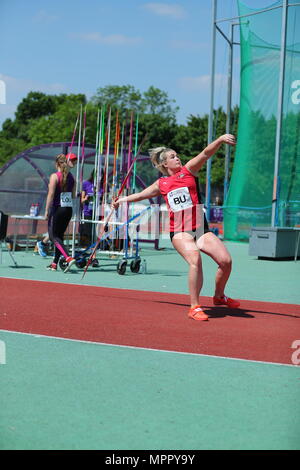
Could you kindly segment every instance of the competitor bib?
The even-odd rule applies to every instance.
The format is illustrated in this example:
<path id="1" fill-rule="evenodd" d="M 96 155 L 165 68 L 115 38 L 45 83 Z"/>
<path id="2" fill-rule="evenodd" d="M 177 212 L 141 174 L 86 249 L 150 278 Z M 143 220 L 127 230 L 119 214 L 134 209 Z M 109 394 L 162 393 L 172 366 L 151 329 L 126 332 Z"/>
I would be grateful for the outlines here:
<path id="1" fill-rule="evenodd" d="M 190 195 L 188 187 L 183 187 L 171 191 L 167 194 L 168 202 L 171 209 L 174 212 L 185 210 L 192 207 L 193 203 Z"/>
<path id="2" fill-rule="evenodd" d="M 62 192 L 60 196 L 60 206 L 63 207 L 71 207 L 73 206 L 72 201 L 72 193 L 70 192 Z"/>

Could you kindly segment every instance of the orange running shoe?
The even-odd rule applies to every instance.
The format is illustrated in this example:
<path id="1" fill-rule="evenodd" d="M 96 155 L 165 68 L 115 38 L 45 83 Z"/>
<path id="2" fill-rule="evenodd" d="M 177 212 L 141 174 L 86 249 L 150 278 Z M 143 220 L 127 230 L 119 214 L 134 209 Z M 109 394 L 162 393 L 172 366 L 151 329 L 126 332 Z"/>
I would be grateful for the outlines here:
<path id="1" fill-rule="evenodd" d="M 69 257 L 66 259 L 67 265 L 64 270 L 64 273 L 68 272 L 69 270 L 73 265 L 74 263 L 75 265 L 76 260 L 74 258 L 70 257 Z"/>
<path id="2" fill-rule="evenodd" d="M 199 304 L 195 306 L 190 308 L 189 312 L 188 313 L 188 317 L 194 320 L 200 321 L 204 321 L 208 320 L 208 316 L 204 313 Z"/>
<path id="3" fill-rule="evenodd" d="M 48 266 L 47 265 L 47 269 L 53 271 L 57 271 L 57 264 L 53 262 Z"/>
<path id="4" fill-rule="evenodd" d="M 228 297 L 224 295 L 225 296 L 219 297 L 213 297 L 213 301 L 214 305 L 225 305 L 233 309 L 237 308 L 240 306 L 240 302 L 239 301 Z"/>

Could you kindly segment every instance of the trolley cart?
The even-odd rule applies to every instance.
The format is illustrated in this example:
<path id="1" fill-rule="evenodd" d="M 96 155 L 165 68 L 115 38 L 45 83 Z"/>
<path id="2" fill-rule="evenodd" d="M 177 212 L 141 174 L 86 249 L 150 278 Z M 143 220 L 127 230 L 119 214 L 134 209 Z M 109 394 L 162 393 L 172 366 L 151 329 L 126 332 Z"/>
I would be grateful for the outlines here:
<path id="1" fill-rule="evenodd" d="M 147 206 L 147 207 L 124 222 L 109 222 L 108 226 L 113 226 L 112 230 L 104 233 L 99 244 L 98 253 L 113 256 L 117 256 L 122 258 L 117 265 L 117 272 L 121 275 L 125 274 L 128 261 L 131 260 L 130 267 L 131 271 L 137 274 L 140 270 L 142 260 L 139 255 L 139 239 L 140 223 L 133 222 L 137 219 L 143 216 L 148 211 L 152 209 L 151 206 Z M 109 244 L 114 243 L 109 237 L 119 231 L 123 228 L 126 232 L 126 236 L 123 241 L 124 249 L 119 251 L 109 249 L 107 250 L 103 250 L 101 245 L 105 242 Z M 94 243 L 84 250 L 75 252 L 76 266 L 81 269 L 85 267 L 96 243 Z M 67 263 L 64 257 L 61 257 L 58 264 L 63 271 L 66 267 Z M 134 239 L 135 234 L 135 247 L 132 241 L 129 249 L 129 238 Z M 102 221 L 89 221 L 89 223 L 93 223 L 102 224 L 106 222 Z"/>

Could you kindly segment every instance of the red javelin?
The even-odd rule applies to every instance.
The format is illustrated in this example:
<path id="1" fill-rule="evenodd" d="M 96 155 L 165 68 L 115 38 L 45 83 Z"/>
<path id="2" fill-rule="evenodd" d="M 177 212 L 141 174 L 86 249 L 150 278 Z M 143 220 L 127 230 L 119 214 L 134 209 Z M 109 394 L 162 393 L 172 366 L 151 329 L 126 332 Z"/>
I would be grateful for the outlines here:
<path id="1" fill-rule="evenodd" d="M 94 248 L 88 260 L 82 276 L 82 280 L 83 279 L 86 273 L 88 268 L 92 261 L 92 259 L 99 245 L 105 230 L 105 228 L 109 221 L 114 211 L 114 208 L 112 208 L 109 213 L 106 219 L 103 223 L 101 230 Z M 138 158 L 143 145 L 146 139 L 147 135 L 146 133 L 140 145 L 137 153 L 132 161 L 132 162 L 125 177 L 123 182 L 118 192 L 117 196 L 115 200 L 119 198 L 123 191 L 127 182 L 134 165 L 134 164 Z"/>

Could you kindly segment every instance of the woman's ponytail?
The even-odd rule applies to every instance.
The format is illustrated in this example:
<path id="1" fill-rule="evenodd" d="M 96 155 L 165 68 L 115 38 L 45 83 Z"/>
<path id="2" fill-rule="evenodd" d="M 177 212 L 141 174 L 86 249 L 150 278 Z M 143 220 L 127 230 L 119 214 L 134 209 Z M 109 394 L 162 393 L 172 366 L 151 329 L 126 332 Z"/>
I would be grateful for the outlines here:
<path id="1" fill-rule="evenodd" d="M 68 167 L 66 156 L 63 154 L 59 154 L 56 158 L 56 164 L 59 168 L 62 174 L 62 180 L 61 184 L 63 192 L 64 191 L 66 191 L 67 187 L 67 178 L 69 171 L 69 165 Z"/>

